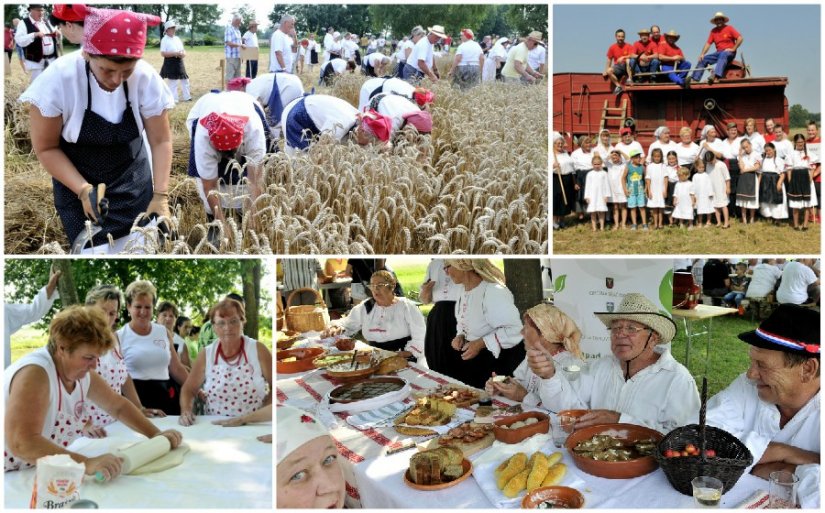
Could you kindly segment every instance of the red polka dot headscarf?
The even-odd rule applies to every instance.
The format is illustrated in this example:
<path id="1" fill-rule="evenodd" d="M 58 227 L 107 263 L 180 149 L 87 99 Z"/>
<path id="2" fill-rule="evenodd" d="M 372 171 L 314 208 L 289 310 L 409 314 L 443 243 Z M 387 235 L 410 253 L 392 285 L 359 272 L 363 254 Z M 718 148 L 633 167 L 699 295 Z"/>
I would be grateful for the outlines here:
<path id="1" fill-rule="evenodd" d="M 371 109 L 360 115 L 361 119 L 361 127 L 366 133 L 375 137 L 381 141 L 386 142 L 389 140 L 392 128 L 392 121 L 389 117 L 379 113 L 376 111 Z"/>
<path id="2" fill-rule="evenodd" d="M 207 129 L 210 141 L 213 147 L 220 151 L 228 151 L 237 149 L 242 143 L 244 132 L 244 128 L 249 119 L 247 116 L 240 116 L 223 113 L 212 112 L 206 116 L 201 118 L 199 123 Z"/>
<path id="3" fill-rule="evenodd" d="M 142 58 L 147 37 L 147 26 L 154 26 L 159 25 L 161 21 L 159 17 L 153 15 L 128 11 L 109 9 L 99 9 L 80 5 L 76 5 L 73 10 L 82 15 L 85 11 L 83 49 L 91 55 L 114 56 Z"/>

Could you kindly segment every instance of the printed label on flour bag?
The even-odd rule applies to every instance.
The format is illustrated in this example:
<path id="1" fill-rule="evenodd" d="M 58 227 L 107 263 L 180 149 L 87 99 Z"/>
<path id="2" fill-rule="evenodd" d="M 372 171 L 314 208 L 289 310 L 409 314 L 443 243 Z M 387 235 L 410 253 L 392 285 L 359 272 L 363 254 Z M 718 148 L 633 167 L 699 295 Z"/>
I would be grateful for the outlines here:
<path id="1" fill-rule="evenodd" d="M 30 505 L 31 509 L 58 509 L 67 508 L 80 498 L 80 488 L 84 474 L 85 466 L 72 460 L 70 456 L 63 454 L 41 457 L 37 461 L 35 479 Z"/>

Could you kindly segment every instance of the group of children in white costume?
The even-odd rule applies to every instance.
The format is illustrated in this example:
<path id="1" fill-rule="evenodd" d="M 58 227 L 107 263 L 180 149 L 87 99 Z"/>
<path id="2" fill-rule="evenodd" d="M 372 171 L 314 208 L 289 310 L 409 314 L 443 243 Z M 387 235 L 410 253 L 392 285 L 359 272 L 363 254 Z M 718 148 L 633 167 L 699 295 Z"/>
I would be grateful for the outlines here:
<path id="1" fill-rule="evenodd" d="M 594 153 L 592 160 L 593 169 L 587 173 L 584 188 L 586 211 L 590 214 L 592 231 L 604 230 L 607 212 L 612 205 L 614 223 L 613 230 L 627 229 L 628 210 L 631 214 L 630 230 L 648 230 L 648 208 L 652 229 L 662 229 L 665 223 L 665 207 L 673 206 L 667 223 L 692 230 L 694 224 L 699 227 L 712 227 L 712 214 L 718 227 L 729 228 L 728 210 L 728 196 L 730 192 L 730 174 L 724 162 L 716 159 L 711 151 L 693 162 L 693 178 L 688 167 L 679 165 L 677 152 L 669 151 L 665 157 L 659 147 L 651 151 L 650 162 L 645 166 L 642 160 L 643 154 L 637 149 L 629 149 L 629 161 L 619 149 L 612 147 L 606 164 L 599 153 Z M 793 227 L 798 230 L 807 229 L 809 211 L 818 204 L 813 187 L 812 167 L 806 152 L 804 136 L 794 141 L 794 150 L 783 158 L 778 155 L 773 143 L 766 144 L 764 157 L 754 151 L 749 140 L 743 137 L 739 154 L 740 180 L 736 196 L 736 205 L 741 208 L 742 224 L 755 223 L 757 210 L 766 218 L 776 221 L 788 218 L 789 208 L 793 214 Z M 755 179 L 742 181 L 741 175 L 754 173 Z M 671 201 L 667 202 L 670 183 Z"/>

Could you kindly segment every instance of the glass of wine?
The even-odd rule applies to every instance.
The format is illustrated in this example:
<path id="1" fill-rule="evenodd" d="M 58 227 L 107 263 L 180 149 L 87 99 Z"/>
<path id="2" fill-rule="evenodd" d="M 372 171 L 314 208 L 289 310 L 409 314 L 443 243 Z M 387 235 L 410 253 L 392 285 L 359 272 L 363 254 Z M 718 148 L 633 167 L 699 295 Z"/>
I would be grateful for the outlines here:
<path id="1" fill-rule="evenodd" d="M 707 476 L 700 476 L 693 479 L 691 482 L 693 489 L 693 495 L 695 502 L 696 508 L 713 508 L 718 507 L 720 502 L 723 491 L 723 484 L 719 479 Z"/>

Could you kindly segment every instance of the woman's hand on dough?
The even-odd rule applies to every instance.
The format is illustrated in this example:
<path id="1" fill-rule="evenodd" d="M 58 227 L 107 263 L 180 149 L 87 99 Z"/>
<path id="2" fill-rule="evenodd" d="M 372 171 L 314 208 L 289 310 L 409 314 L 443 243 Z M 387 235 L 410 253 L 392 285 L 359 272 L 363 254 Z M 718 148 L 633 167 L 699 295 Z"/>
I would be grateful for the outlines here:
<path id="1" fill-rule="evenodd" d="M 95 476 L 102 476 L 103 481 L 110 481 L 122 473 L 122 460 L 112 454 L 107 453 L 97 457 L 89 458 L 85 461 L 85 474 Z"/>
<path id="2" fill-rule="evenodd" d="M 272 443 L 272 434 L 270 434 L 266 435 L 258 436 L 257 439 L 262 442 L 267 443 Z"/>
<path id="3" fill-rule="evenodd" d="M 181 412 L 181 415 L 179 417 L 179 423 L 183 426 L 190 426 L 195 423 L 195 414 L 190 411 L 186 412 Z"/>
<path id="4" fill-rule="evenodd" d="M 83 435 L 89 438 L 97 439 L 98 438 L 103 438 L 107 436 L 106 430 L 102 427 L 95 426 L 90 422 L 85 425 L 83 429 Z"/>
<path id="5" fill-rule="evenodd" d="M 161 432 L 158 436 L 165 436 L 170 442 L 172 450 L 173 449 L 179 446 L 182 442 L 182 435 L 178 430 L 166 430 Z"/>
<path id="6" fill-rule="evenodd" d="M 149 408 L 143 408 L 142 406 L 141 410 L 144 415 L 149 418 L 153 418 L 156 417 L 161 418 L 166 417 L 166 413 L 159 409 Z"/>
<path id="7" fill-rule="evenodd" d="M 215 420 L 211 422 L 216 425 L 220 425 L 226 427 L 236 427 L 246 425 L 246 422 L 243 417 L 234 417 L 232 418 Z"/>

